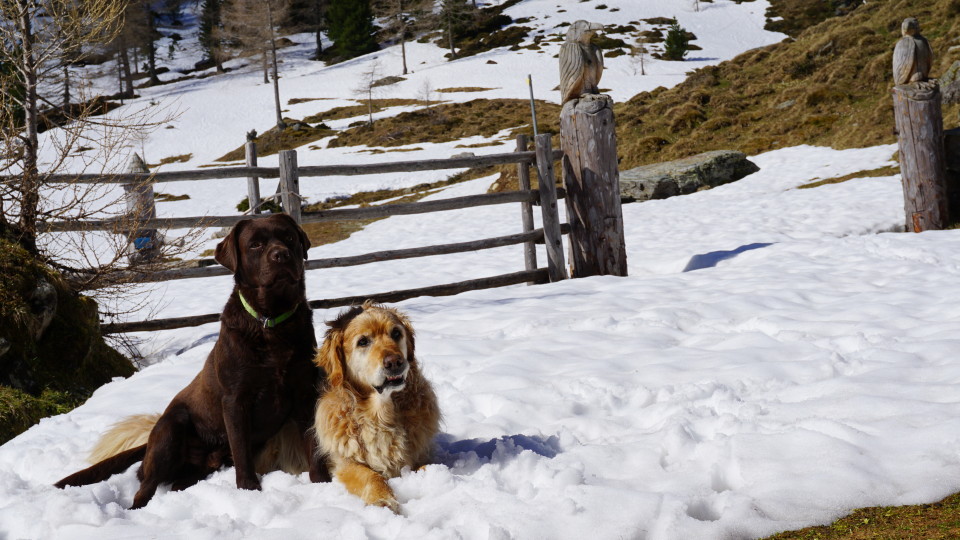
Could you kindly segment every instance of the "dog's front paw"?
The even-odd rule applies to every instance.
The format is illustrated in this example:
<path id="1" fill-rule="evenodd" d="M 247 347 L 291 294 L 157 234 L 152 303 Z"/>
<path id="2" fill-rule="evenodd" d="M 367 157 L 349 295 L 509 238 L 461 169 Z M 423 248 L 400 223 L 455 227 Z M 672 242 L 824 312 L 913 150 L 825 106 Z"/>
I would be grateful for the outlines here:
<path id="1" fill-rule="evenodd" d="M 251 478 L 241 478 L 237 477 L 237 487 L 240 489 L 261 491 L 261 484 L 259 480 L 255 477 Z"/>
<path id="2" fill-rule="evenodd" d="M 379 506 L 385 507 L 391 510 L 394 514 L 401 515 L 399 502 L 395 498 L 391 497 L 389 498 L 385 498 L 378 500 L 375 504 Z"/>

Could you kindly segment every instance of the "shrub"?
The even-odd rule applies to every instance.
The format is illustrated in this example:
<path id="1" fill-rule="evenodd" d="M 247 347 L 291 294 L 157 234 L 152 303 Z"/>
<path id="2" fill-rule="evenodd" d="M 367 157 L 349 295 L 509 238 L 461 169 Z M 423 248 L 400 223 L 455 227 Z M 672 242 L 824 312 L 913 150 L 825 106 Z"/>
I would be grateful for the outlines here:
<path id="1" fill-rule="evenodd" d="M 689 39 L 685 30 L 680 26 L 678 22 L 674 21 L 667 33 L 664 43 L 664 51 L 662 56 L 664 60 L 682 61 L 686 55 L 689 49 Z"/>

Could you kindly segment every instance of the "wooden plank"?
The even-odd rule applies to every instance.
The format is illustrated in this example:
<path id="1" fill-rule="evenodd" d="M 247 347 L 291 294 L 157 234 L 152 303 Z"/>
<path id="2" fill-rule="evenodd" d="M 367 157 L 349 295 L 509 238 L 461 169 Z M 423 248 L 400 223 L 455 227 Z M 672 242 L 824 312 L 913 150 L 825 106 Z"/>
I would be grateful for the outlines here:
<path id="1" fill-rule="evenodd" d="M 550 280 L 551 282 L 566 279 L 567 275 L 564 262 L 563 250 L 557 201 L 557 193 L 553 168 L 551 134 L 541 134 L 536 136 L 535 144 L 538 157 L 537 163 L 538 169 L 538 190 L 540 195 L 541 209 Z"/>
<path id="2" fill-rule="evenodd" d="M 329 165 L 300 167 L 300 177 L 344 176 L 464 168 L 481 167 L 504 164 L 535 161 L 536 157 L 534 152 L 510 152 L 490 155 L 452 158 L 353 165 Z M 165 182 L 241 178 L 256 176 L 263 178 L 280 178 L 279 167 L 223 167 L 199 170 L 173 171 L 164 171 L 147 174 L 57 174 L 44 177 L 45 183 L 135 183 L 149 180 L 155 183 Z M 0 183 L 13 181 L 19 177 L 9 176 L 0 176 Z M 558 160 L 561 153 L 558 149 L 554 158 Z"/>
<path id="3" fill-rule="evenodd" d="M 355 266 L 371 263 L 420 257 L 453 254 L 502 247 L 530 242 L 542 242 L 543 236 L 542 228 L 529 232 L 458 243 L 383 251 L 352 256 L 310 260 L 305 262 L 305 268 L 309 270 Z M 197 268 L 181 268 L 149 273 L 135 272 L 119 272 L 114 275 L 118 280 L 141 283 L 231 275 L 230 271 L 219 265 Z"/>
<path id="4" fill-rule="evenodd" d="M 905 223 L 906 231 L 918 232 L 943 229 L 947 225 L 946 162 L 944 153 L 941 102 L 941 94 L 936 80 L 923 83 L 913 83 L 896 86 L 892 89 L 895 119 L 898 136 L 901 175 L 904 197 Z"/>
<path id="5" fill-rule="evenodd" d="M 421 296 L 447 296 L 469 291 L 507 286 L 532 281 L 543 283 L 548 280 L 548 272 L 545 268 L 531 271 L 524 271 L 442 285 L 394 291 L 369 295 L 310 301 L 309 306 L 313 309 L 325 309 L 359 304 L 368 299 L 386 303 L 391 303 Z M 103 334 L 164 330 L 188 327 L 211 323 L 219 320 L 220 314 L 215 313 L 203 315 L 155 320 L 105 324 L 100 327 Z"/>
<path id="6" fill-rule="evenodd" d="M 257 176 L 247 176 L 249 214 L 261 214 L 260 206 L 261 202 L 260 196 L 259 179 Z M 256 168 L 257 164 L 257 151 L 255 139 L 255 131 L 248 133 L 247 140 L 245 144 L 245 160 L 247 168 Z"/>
<path id="7" fill-rule="evenodd" d="M 570 247 L 570 261 L 573 277 L 604 275 L 627 276 L 627 267 L 624 228 L 621 205 L 616 135 L 612 101 L 608 96 L 590 95 L 565 103 L 560 116 L 563 180 L 567 195 L 566 201 L 567 217 L 571 225 L 571 233 L 568 239 Z"/>
<path id="8" fill-rule="evenodd" d="M 335 209 L 316 212 L 302 212 L 301 217 L 303 223 L 366 219 L 372 219 L 397 215 L 408 215 L 518 202 L 539 200 L 539 195 L 536 190 L 520 192 L 509 192 L 468 196 L 432 201 L 394 204 L 354 209 Z M 264 218 L 270 214 L 255 215 L 213 216 L 169 218 L 158 218 L 145 221 L 141 226 L 165 229 L 204 227 L 230 227 L 243 220 Z M 41 232 L 61 232 L 95 230 L 118 231 L 125 221 L 118 219 L 104 220 L 62 221 L 37 224 Z"/>
<path id="9" fill-rule="evenodd" d="M 534 222 L 531 202 L 521 202 L 521 218 L 523 230 L 525 232 L 534 230 Z M 529 170 L 529 162 L 518 163 L 518 178 L 519 190 L 524 191 L 531 190 Z M 536 253 L 536 246 L 534 242 L 530 242 L 525 245 L 523 250 L 524 254 L 525 269 L 530 270 L 537 268 Z M 525 134 L 519 134 L 517 137 L 517 152 L 526 152 L 529 144 L 529 137 Z"/>
<path id="10" fill-rule="evenodd" d="M 281 150 L 279 154 L 281 193 L 282 204 L 284 212 L 293 218 L 298 225 L 302 223 L 302 213 L 301 200 L 299 186 L 299 176 L 296 150 Z"/>

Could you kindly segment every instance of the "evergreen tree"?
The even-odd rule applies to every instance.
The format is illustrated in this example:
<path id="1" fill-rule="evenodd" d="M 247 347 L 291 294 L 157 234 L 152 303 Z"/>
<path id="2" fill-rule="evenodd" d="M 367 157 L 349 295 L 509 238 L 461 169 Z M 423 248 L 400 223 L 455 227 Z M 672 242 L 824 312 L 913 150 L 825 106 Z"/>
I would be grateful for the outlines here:
<path id="1" fill-rule="evenodd" d="M 662 56 L 665 60 L 682 61 L 686 55 L 689 49 L 688 45 L 689 40 L 686 34 L 686 30 L 682 28 L 676 20 L 669 28 L 664 43 L 664 52 Z"/>
<path id="2" fill-rule="evenodd" d="M 330 0 L 327 12 L 328 30 L 328 35 L 333 42 L 331 47 L 333 54 L 342 59 L 352 58 L 378 50 L 378 46 L 375 37 L 376 28 L 373 23 L 373 15 L 369 0 Z"/>

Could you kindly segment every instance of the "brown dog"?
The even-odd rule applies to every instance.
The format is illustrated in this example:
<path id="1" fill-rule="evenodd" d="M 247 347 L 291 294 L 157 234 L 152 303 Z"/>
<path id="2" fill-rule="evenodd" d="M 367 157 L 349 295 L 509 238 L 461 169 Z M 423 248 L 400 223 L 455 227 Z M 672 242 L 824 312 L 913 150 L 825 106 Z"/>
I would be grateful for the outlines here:
<path id="1" fill-rule="evenodd" d="M 148 503 L 160 483 L 171 483 L 174 491 L 194 484 L 223 465 L 235 464 L 237 487 L 244 489 L 260 489 L 253 462 L 268 441 L 290 421 L 296 422 L 304 454 L 308 457 L 311 481 L 328 481 L 330 476 L 316 449 L 316 441 L 309 431 L 317 397 L 318 371 L 312 360 L 316 346 L 311 313 L 305 297 L 304 262 L 310 241 L 290 216 L 280 214 L 261 219 L 241 221 L 216 248 L 215 259 L 234 273 L 235 286 L 221 316 L 220 336 L 197 378 L 175 396 L 163 414 L 155 422 L 146 443 L 128 448 L 58 482 L 55 486 L 84 485 L 101 481 L 143 459 L 138 474 L 141 484 L 131 508 L 141 508 Z M 150 417 L 140 417 L 139 426 L 154 422 Z"/>
<path id="2" fill-rule="evenodd" d="M 399 507 L 386 479 L 398 476 L 403 467 L 417 468 L 430 462 L 433 440 L 439 430 L 440 413 L 436 397 L 429 382 L 421 375 L 414 353 L 414 332 L 407 317 L 398 311 L 368 301 L 363 306 L 349 309 L 331 321 L 316 362 L 327 373 L 327 385 L 317 406 L 314 428 L 320 449 L 329 456 L 336 476 L 348 490 L 368 503 L 387 507 L 398 513 Z"/>

